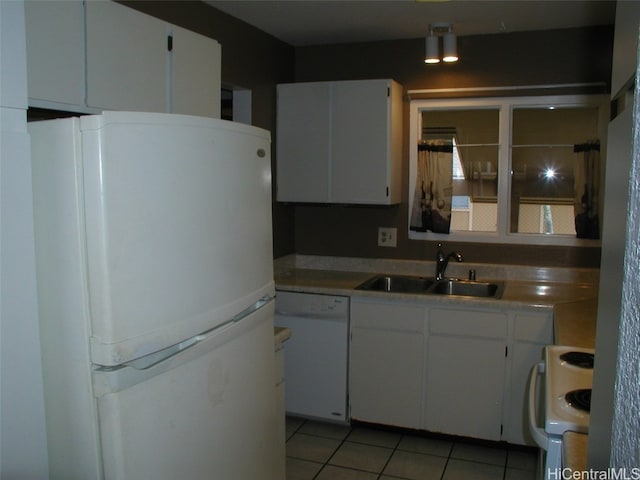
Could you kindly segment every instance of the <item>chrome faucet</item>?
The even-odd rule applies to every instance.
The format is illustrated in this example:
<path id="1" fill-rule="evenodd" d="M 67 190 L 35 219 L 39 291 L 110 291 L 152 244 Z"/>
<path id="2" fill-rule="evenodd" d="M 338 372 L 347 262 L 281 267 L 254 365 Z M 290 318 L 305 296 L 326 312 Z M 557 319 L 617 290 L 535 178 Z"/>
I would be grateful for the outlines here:
<path id="1" fill-rule="evenodd" d="M 458 253 L 454 251 L 449 253 L 450 254 L 445 255 L 440 242 L 437 247 L 438 247 L 436 257 L 436 280 L 443 280 L 447 266 L 449 261 L 452 257 L 456 259 L 457 262 L 463 262 L 463 257 Z"/>

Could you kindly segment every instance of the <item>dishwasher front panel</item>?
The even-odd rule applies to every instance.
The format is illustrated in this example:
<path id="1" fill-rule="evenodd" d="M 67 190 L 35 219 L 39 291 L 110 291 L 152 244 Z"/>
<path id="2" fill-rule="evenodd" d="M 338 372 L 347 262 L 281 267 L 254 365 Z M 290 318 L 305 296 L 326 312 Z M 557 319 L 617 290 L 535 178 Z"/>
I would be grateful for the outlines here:
<path id="1" fill-rule="evenodd" d="M 275 325 L 291 329 L 291 337 L 285 344 L 285 401 L 287 414 L 342 423 L 348 423 L 347 392 L 349 310 L 349 298 L 345 297 L 278 291 L 276 297 Z"/>

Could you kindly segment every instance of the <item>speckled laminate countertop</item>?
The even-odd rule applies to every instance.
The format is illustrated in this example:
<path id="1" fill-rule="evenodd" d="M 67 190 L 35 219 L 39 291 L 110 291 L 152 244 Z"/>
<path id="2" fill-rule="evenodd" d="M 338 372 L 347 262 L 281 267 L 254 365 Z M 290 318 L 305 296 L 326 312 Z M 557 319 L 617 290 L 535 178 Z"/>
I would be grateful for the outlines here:
<path id="1" fill-rule="evenodd" d="M 596 322 L 598 303 L 597 297 L 564 303 L 559 303 L 554 306 L 554 337 L 556 340 L 556 344 L 587 348 L 595 348 L 596 326 Z"/>
<path id="2" fill-rule="evenodd" d="M 579 305 L 584 300 L 594 301 L 598 289 L 593 284 L 580 284 L 545 282 L 506 280 L 503 294 L 500 299 L 490 298 L 477 298 L 429 294 L 396 293 L 356 290 L 356 287 L 376 274 L 371 272 L 361 272 L 294 268 L 278 272 L 275 276 L 276 289 L 282 290 L 333 295 L 362 296 L 430 303 L 461 303 L 488 306 L 492 305 L 513 308 L 554 308 L 561 304 L 572 304 L 568 307 L 556 311 L 560 314 L 571 311 L 571 306 Z M 561 329 L 563 335 L 572 330 L 570 324 Z"/>

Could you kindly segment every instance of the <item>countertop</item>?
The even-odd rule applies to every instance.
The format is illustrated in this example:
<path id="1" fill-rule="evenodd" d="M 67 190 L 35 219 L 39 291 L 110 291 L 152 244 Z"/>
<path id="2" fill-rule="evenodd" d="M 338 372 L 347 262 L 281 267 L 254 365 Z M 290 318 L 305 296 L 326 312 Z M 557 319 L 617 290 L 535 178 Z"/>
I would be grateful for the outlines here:
<path id="1" fill-rule="evenodd" d="M 525 307 L 530 308 L 552 308 L 557 317 L 566 315 L 567 320 L 559 332 L 563 337 L 561 343 L 566 344 L 571 340 L 570 332 L 574 330 L 573 323 L 579 324 L 578 328 L 583 328 L 589 324 L 590 319 L 585 319 L 584 315 L 595 312 L 592 306 L 597 294 L 597 288 L 592 284 L 506 280 L 503 294 L 500 299 L 484 298 L 457 297 L 442 295 L 426 295 L 406 293 L 394 293 L 359 290 L 354 289 L 377 273 L 369 272 L 347 271 L 296 268 L 279 271 L 275 276 L 276 289 L 282 290 L 332 295 L 370 297 L 432 303 L 437 302 L 475 304 L 487 306 L 499 304 L 511 308 Z M 588 301 L 588 307 L 579 308 L 583 301 Z M 575 310 L 582 312 L 574 315 L 569 314 Z M 559 305 L 569 306 L 558 308 Z M 591 320 L 595 320 L 595 314 Z"/>
<path id="2" fill-rule="evenodd" d="M 554 304 L 554 324 L 556 344 L 573 346 L 585 348 L 595 348 L 596 326 L 596 322 L 598 303 L 597 297 L 564 303 Z"/>

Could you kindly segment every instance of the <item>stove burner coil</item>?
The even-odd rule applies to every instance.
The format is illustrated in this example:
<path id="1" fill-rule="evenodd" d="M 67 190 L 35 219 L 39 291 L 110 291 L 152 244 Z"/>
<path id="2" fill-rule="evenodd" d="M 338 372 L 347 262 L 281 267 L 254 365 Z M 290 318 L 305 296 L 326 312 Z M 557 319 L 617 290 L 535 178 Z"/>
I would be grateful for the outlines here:
<path id="1" fill-rule="evenodd" d="M 592 353 L 576 351 L 571 351 L 560 355 L 560 359 L 572 365 L 582 368 L 593 369 L 594 363 L 594 354 Z"/>
<path id="2" fill-rule="evenodd" d="M 569 392 L 565 395 L 565 399 L 569 405 L 575 408 L 583 411 L 590 412 L 591 394 L 591 389 L 578 389 Z"/>

